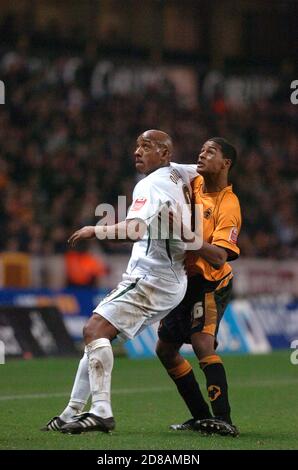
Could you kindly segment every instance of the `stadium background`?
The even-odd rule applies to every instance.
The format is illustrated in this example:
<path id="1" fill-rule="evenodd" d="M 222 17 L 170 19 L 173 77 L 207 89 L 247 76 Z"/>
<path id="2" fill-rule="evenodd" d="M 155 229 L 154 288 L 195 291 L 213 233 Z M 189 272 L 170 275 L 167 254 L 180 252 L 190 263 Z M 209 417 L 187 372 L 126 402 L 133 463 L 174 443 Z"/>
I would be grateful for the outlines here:
<path id="1" fill-rule="evenodd" d="M 289 372 L 283 376 L 289 387 L 297 385 L 297 369 L 290 363 L 291 345 L 298 336 L 298 241 L 297 218 L 298 176 L 298 106 L 291 102 L 291 83 L 298 78 L 298 1 L 212 0 L 142 0 L 90 0 L 86 1 L 20 0 L 16 2 L 0 0 L 0 77 L 5 87 L 5 103 L 0 106 L 0 340 L 4 343 L 6 360 L 11 356 L 27 359 L 37 356 L 69 354 L 74 351 L 68 333 L 79 350 L 82 327 L 92 308 L 104 294 L 118 282 L 128 260 L 130 245 L 93 242 L 70 251 L 65 241 L 75 228 L 97 222 L 94 212 L 98 203 L 107 202 L 117 207 L 118 195 L 129 197 L 137 180 L 132 157 L 136 135 L 149 128 L 162 128 L 174 138 L 176 162 L 193 163 L 202 143 L 212 135 L 222 135 L 236 144 L 239 154 L 239 161 L 230 178 L 242 205 L 243 225 L 240 239 L 241 257 L 233 266 L 235 277 L 234 299 L 221 326 L 220 350 L 229 353 L 268 353 L 256 363 L 263 364 L 257 373 L 276 379 L 276 363 Z M 39 362 L 22 360 L 1 366 L 5 385 L 2 399 L 17 392 L 7 379 L 12 370 L 35 371 L 40 378 L 39 388 L 29 391 L 40 392 L 48 387 Z M 153 354 L 156 331 L 152 327 L 136 340 L 115 348 L 131 357 L 145 357 Z M 148 368 L 149 380 L 152 361 L 132 362 L 126 359 L 126 367 Z M 248 357 L 226 357 L 229 364 L 244 368 Z M 50 359 L 49 370 L 62 370 L 63 359 Z M 17 393 L 24 393 L 28 389 L 20 382 Z M 273 353 L 273 361 L 269 353 L 276 349 L 286 349 L 285 353 Z M 163 375 L 157 364 L 155 373 Z"/>

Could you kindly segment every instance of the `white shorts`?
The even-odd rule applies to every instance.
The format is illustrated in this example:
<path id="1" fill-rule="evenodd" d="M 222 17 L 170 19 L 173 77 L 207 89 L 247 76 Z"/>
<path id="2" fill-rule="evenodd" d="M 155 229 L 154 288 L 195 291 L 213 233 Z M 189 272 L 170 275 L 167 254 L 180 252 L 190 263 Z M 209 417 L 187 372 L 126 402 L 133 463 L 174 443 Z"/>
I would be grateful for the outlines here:
<path id="1" fill-rule="evenodd" d="M 149 325 L 160 320 L 170 313 L 183 299 L 186 291 L 187 284 L 187 280 L 186 276 L 181 278 L 179 283 L 166 280 L 150 275 L 140 275 L 140 277 L 124 275 L 122 280 L 115 289 L 102 300 L 93 312 L 99 314 L 107 320 L 120 332 L 118 336 L 124 340 L 133 338 Z"/>

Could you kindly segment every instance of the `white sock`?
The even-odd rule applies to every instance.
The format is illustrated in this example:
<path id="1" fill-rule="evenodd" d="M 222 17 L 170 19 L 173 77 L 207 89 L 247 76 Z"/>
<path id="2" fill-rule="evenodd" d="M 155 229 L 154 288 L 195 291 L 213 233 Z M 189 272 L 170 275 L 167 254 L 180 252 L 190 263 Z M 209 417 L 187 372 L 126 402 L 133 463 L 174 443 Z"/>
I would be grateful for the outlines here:
<path id="1" fill-rule="evenodd" d="M 92 413 L 103 418 L 107 418 L 113 416 L 111 405 L 111 374 L 113 366 L 113 353 L 110 341 L 104 337 L 90 342 L 86 347 L 89 360 L 89 376 L 92 398 L 92 405 L 90 411 Z"/>
<path id="2" fill-rule="evenodd" d="M 88 368 L 89 363 L 86 351 L 80 362 L 77 371 L 69 403 L 60 416 L 62 420 L 67 422 L 71 420 L 73 416 L 81 412 L 84 408 L 87 402 L 90 395 L 90 386 Z"/>

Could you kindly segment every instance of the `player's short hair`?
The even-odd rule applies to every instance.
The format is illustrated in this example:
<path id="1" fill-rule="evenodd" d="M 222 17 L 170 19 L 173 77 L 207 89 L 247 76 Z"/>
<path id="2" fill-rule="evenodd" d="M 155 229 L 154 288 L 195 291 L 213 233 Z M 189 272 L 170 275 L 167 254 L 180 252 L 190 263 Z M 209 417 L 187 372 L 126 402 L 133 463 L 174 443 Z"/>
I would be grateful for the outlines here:
<path id="1" fill-rule="evenodd" d="M 235 147 L 225 139 L 220 137 L 214 137 L 207 140 L 212 141 L 216 143 L 221 147 L 222 153 L 224 157 L 231 160 L 231 164 L 230 168 L 232 168 L 235 164 L 237 160 L 237 151 Z"/>

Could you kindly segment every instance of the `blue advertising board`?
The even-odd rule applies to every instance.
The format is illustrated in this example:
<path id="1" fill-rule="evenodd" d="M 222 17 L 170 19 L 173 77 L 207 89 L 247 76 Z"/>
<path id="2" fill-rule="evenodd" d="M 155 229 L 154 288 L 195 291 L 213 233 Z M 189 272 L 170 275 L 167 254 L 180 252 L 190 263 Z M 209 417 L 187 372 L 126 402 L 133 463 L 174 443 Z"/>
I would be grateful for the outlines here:
<path id="1" fill-rule="evenodd" d="M 10 289 L 0 289 L 0 305 L 7 305 L 25 307 L 46 307 L 53 306 L 57 307 L 62 314 L 67 328 L 74 340 L 82 340 L 82 330 L 87 318 L 91 315 L 93 310 L 100 301 L 109 291 L 105 289 L 68 288 L 61 290 L 39 289 Z"/>
<path id="2" fill-rule="evenodd" d="M 289 296 L 283 297 L 266 296 L 251 299 L 235 300 L 231 302 L 226 311 L 220 325 L 218 337 L 218 351 L 225 353 L 255 353 L 268 352 L 273 349 L 288 348 L 291 342 L 298 338 L 298 301 Z M 9 305 L 27 307 L 39 307 L 56 306 L 62 313 L 67 329 L 75 340 L 82 340 L 82 327 L 95 307 L 108 292 L 104 289 L 80 289 L 69 288 L 58 291 L 47 289 L 0 289 L 0 305 Z M 149 357 L 155 354 L 155 345 L 157 338 L 157 324 L 149 327 L 133 340 L 125 342 L 125 348 L 129 356 L 133 358 L 144 357 Z M 186 354 L 192 354 L 192 347 L 187 345 L 182 348 L 182 352 Z"/>

